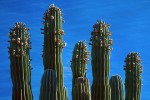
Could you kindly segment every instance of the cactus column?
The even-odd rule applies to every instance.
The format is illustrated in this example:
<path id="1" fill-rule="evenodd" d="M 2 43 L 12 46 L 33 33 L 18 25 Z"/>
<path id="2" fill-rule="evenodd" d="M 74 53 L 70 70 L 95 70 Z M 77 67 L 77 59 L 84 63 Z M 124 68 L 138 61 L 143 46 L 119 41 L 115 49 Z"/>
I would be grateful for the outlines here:
<path id="1" fill-rule="evenodd" d="M 141 88 L 141 79 L 142 67 L 140 63 L 141 61 L 139 56 L 138 53 L 134 52 L 130 53 L 129 53 L 126 58 L 125 61 L 126 64 L 124 68 L 126 77 L 125 82 L 125 89 L 126 93 L 125 100 L 140 100 Z"/>
<path id="2" fill-rule="evenodd" d="M 118 75 L 114 75 L 116 76 L 112 76 L 110 79 L 109 84 L 110 82 L 111 92 L 111 100 L 124 100 L 124 94 L 122 81 L 121 77 Z"/>
<path id="3" fill-rule="evenodd" d="M 90 86 L 89 81 L 86 77 L 86 65 L 88 60 L 89 52 L 87 52 L 87 47 L 85 43 L 86 42 L 80 42 L 76 43 L 73 53 L 71 64 L 71 68 L 73 73 L 72 88 L 72 100 L 91 100 L 90 90 Z"/>
<path id="4" fill-rule="evenodd" d="M 88 44 L 92 45 L 92 72 L 93 76 L 92 93 L 92 100 L 110 100 L 110 87 L 108 77 L 109 77 L 110 63 L 110 45 L 112 44 L 112 40 L 110 38 L 111 32 L 109 32 L 108 27 L 109 29 L 109 25 L 104 23 L 101 19 L 100 21 L 96 21 L 98 22 L 93 26 L 94 29 L 92 33 L 91 34 L 91 38 L 90 41 L 92 42 Z"/>
<path id="5" fill-rule="evenodd" d="M 40 96 L 40 100 L 57 100 L 56 97 L 57 99 L 56 94 L 56 76 L 55 71 L 51 69 L 46 69 L 48 70 L 45 70 L 41 81 Z"/>
<path id="6" fill-rule="evenodd" d="M 67 94 L 67 92 L 64 86 L 63 72 L 62 57 L 62 49 L 65 45 L 65 43 L 62 38 L 64 31 L 62 29 L 62 16 L 61 11 L 60 9 L 56 7 L 52 4 L 45 13 L 44 20 L 44 45 L 43 56 L 44 70 L 48 69 L 52 69 L 55 70 L 57 82 L 57 99 L 60 100 L 66 100 L 68 99 Z"/>
<path id="7" fill-rule="evenodd" d="M 30 60 L 29 49 L 31 48 L 29 39 L 30 37 L 28 31 L 29 29 L 21 22 L 19 22 L 14 25 L 13 30 L 12 28 L 9 34 L 10 40 L 10 44 L 9 51 L 8 51 L 10 54 L 10 61 L 11 77 L 13 86 L 12 93 L 12 100 L 32 100 L 33 98 L 32 92 L 31 89 L 31 75 Z"/>

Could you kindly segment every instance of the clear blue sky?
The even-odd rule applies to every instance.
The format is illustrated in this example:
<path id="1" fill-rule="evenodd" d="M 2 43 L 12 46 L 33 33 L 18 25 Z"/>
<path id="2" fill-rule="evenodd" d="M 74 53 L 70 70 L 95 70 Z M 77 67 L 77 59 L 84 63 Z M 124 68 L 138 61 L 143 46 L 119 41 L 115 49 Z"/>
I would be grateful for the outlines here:
<path id="1" fill-rule="evenodd" d="M 149 74 L 150 66 L 149 68 L 150 62 L 149 60 L 150 56 L 150 42 L 149 44 L 150 36 L 150 0 L 23 0 L 0 0 L 0 100 L 11 100 L 12 90 L 12 85 L 10 75 L 10 62 L 8 58 L 9 56 L 7 52 L 7 48 L 9 45 L 7 42 L 9 29 L 13 26 L 15 22 L 21 21 L 26 23 L 27 27 L 30 27 L 31 39 L 33 48 L 30 53 L 33 60 L 31 63 L 33 68 L 32 73 L 32 87 L 34 98 L 34 100 L 38 100 L 39 96 L 40 83 L 43 72 L 43 65 L 42 58 L 40 54 L 42 54 L 43 34 L 42 36 L 40 29 L 44 25 L 41 23 L 43 15 L 48 6 L 53 3 L 62 9 L 64 14 L 65 23 L 63 24 L 63 28 L 65 32 L 64 39 L 67 43 L 67 47 L 63 49 L 64 80 L 65 84 L 67 88 L 70 99 L 71 99 L 72 73 L 71 74 L 70 62 L 72 55 L 72 53 L 75 43 L 80 40 L 85 40 L 89 43 L 90 34 L 92 30 L 92 26 L 97 20 L 102 19 L 107 23 L 111 25 L 110 29 L 112 32 L 113 45 L 112 46 L 113 50 L 111 53 L 111 67 L 110 76 L 117 74 L 121 76 L 124 82 L 125 75 L 124 73 L 123 66 L 125 65 L 124 60 L 127 54 L 132 51 L 140 52 L 143 67 L 144 71 L 142 75 L 143 79 L 142 84 L 143 82 L 141 100 L 150 100 L 150 91 L 149 93 L 150 85 L 150 78 Z M 90 60 L 88 66 L 88 70 L 87 74 L 89 79 L 92 85 L 92 74 Z M 88 46 L 89 51 L 92 49 Z"/>

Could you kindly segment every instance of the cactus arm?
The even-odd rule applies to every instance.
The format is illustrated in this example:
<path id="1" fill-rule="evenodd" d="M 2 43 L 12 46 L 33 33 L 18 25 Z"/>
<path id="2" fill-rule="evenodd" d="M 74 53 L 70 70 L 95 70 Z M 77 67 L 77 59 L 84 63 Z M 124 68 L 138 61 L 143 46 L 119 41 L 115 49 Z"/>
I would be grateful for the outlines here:
<path id="1" fill-rule="evenodd" d="M 10 40 L 10 45 L 9 49 L 10 57 L 10 61 L 11 77 L 13 86 L 12 91 L 12 100 L 26 100 L 24 99 L 32 100 L 33 98 L 30 81 L 31 81 L 31 79 L 30 56 L 29 52 L 30 46 L 29 35 L 28 30 L 29 30 L 24 23 L 20 22 L 17 22 L 14 26 L 12 30 L 10 32 L 10 36 L 9 34 Z"/>
<path id="2" fill-rule="evenodd" d="M 62 55 L 62 48 L 64 47 L 64 43 L 62 38 L 63 34 L 62 25 L 62 19 L 61 12 L 59 8 L 54 6 L 55 5 L 51 5 L 46 12 L 44 16 L 44 41 L 43 58 L 44 70 L 48 69 L 52 69 L 55 70 L 57 82 L 57 99 L 60 100 L 66 100 L 68 98 L 66 94 L 67 92 L 64 87 L 64 79 L 63 72 Z M 64 98 L 66 99 L 63 99 Z"/>
<path id="3" fill-rule="evenodd" d="M 76 43 L 75 47 L 74 48 L 71 64 L 72 74 L 73 72 L 72 76 L 73 74 L 72 87 L 72 99 L 75 100 L 91 100 L 90 89 L 90 85 L 88 79 L 86 77 L 86 66 L 88 58 L 88 54 L 89 54 L 87 50 L 87 48 L 85 42 L 78 41 L 80 42 Z"/>
<path id="4" fill-rule="evenodd" d="M 92 100 L 110 100 L 110 88 L 108 78 L 109 74 L 110 60 L 110 48 L 111 42 L 108 41 L 112 41 L 111 40 L 109 36 L 110 33 L 108 29 L 110 27 L 106 24 L 101 20 L 102 21 L 97 21 L 97 22 L 93 27 L 94 29 L 92 33 L 91 34 L 91 40 L 90 38 L 91 43 L 88 43 L 92 45 L 92 72 L 93 76 L 92 93 Z M 98 93 L 100 94 L 97 94 Z"/>
<path id="5" fill-rule="evenodd" d="M 125 100 L 140 100 L 141 86 L 141 76 L 142 70 L 141 61 L 139 56 L 138 53 L 134 52 L 132 52 L 128 54 L 125 61 L 126 64 L 124 68 L 126 77 L 125 82 L 125 87 L 126 93 Z"/>

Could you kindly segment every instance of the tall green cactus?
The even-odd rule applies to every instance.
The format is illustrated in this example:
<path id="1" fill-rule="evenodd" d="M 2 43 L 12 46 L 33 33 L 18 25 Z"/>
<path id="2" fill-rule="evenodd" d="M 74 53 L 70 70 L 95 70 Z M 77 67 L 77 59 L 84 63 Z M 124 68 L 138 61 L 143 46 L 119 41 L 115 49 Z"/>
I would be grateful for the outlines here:
<path id="1" fill-rule="evenodd" d="M 124 100 L 124 93 L 122 81 L 121 77 L 118 75 L 114 75 L 116 76 L 112 76 L 110 79 L 109 84 L 110 82 L 111 92 L 111 100 Z"/>
<path id="2" fill-rule="evenodd" d="M 108 27 L 109 29 L 109 25 L 104 23 L 101 19 L 100 21 L 96 21 L 98 22 L 93 26 L 94 29 L 92 33 L 91 34 L 91 38 L 90 41 L 92 42 L 88 44 L 92 45 L 92 72 L 93 76 L 92 93 L 92 100 L 110 100 L 110 89 L 108 77 L 109 77 L 110 63 L 110 45 L 112 44 L 112 40 L 110 38 L 111 32 L 109 32 Z"/>
<path id="3" fill-rule="evenodd" d="M 17 22 L 11 30 L 9 34 L 10 40 L 7 42 L 10 42 L 9 52 L 10 54 L 10 61 L 11 77 L 13 86 L 12 91 L 12 100 L 32 100 L 33 98 L 30 81 L 31 81 L 31 75 L 30 58 L 29 49 L 31 48 L 30 43 L 31 43 L 29 39 L 30 37 L 28 32 L 29 28 L 28 27 L 27 29 L 25 24 L 21 22 Z"/>
<path id="4" fill-rule="evenodd" d="M 76 43 L 73 53 L 71 64 L 72 73 L 73 73 L 72 89 L 72 99 L 75 100 L 91 100 L 90 89 L 90 85 L 88 79 L 86 77 L 86 69 L 87 71 L 86 65 L 88 60 L 89 52 L 87 51 L 87 47 L 85 42 L 80 42 Z"/>
<path id="5" fill-rule="evenodd" d="M 65 45 L 65 43 L 62 38 L 62 36 L 64 33 L 64 31 L 62 29 L 62 17 L 61 10 L 58 8 L 53 5 L 55 4 L 52 4 L 48 9 L 45 14 L 44 19 L 44 45 L 43 56 L 44 70 L 48 69 L 52 69 L 55 70 L 56 74 L 57 82 L 57 99 L 60 100 L 67 100 L 68 98 L 66 94 L 67 92 L 65 88 L 64 87 L 64 80 L 63 73 L 62 56 L 62 49 Z"/>
<path id="6" fill-rule="evenodd" d="M 138 53 L 134 52 L 132 52 L 128 54 L 125 60 L 126 65 L 125 66 L 124 68 L 126 77 L 125 82 L 125 87 L 126 93 L 125 100 L 140 100 L 141 86 L 141 81 L 142 83 L 141 79 L 141 75 L 142 71 L 141 61 Z"/>
<path id="7" fill-rule="evenodd" d="M 48 70 L 45 70 L 41 81 L 40 96 L 40 100 L 57 100 L 56 91 L 56 76 L 55 71 L 51 69 L 46 69 Z"/>

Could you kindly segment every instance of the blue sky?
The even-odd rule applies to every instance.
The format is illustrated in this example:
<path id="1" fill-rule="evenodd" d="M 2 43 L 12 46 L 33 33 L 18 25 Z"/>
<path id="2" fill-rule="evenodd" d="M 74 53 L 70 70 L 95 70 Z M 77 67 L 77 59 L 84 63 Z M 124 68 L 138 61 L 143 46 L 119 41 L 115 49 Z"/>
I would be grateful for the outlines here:
<path id="1" fill-rule="evenodd" d="M 40 29 L 44 25 L 41 23 L 43 15 L 48 6 L 53 3 L 57 6 L 63 10 L 65 23 L 63 24 L 63 28 L 65 32 L 64 39 L 67 43 L 67 47 L 63 49 L 63 54 L 64 76 L 64 81 L 68 91 L 69 97 L 71 100 L 72 72 L 71 74 L 70 62 L 72 55 L 72 53 L 75 43 L 81 40 L 86 40 L 86 43 L 88 43 L 92 29 L 92 26 L 97 20 L 102 19 L 107 23 L 111 25 L 110 29 L 112 32 L 112 36 L 113 42 L 110 62 L 111 64 L 110 72 L 110 76 L 117 74 L 121 76 L 124 82 L 125 74 L 123 68 L 124 64 L 125 66 L 124 60 L 126 56 L 129 52 L 134 51 L 139 52 L 141 56 L 144 72 L 142 73 L 143 83 L 142 89 L 141 100 L 150 100 L 150 94 L 149 90 L 150 86 L 150 78 L 149 73 L 150 67 L 147 65 L 150 65 L 149 59 L 150 55 L 150 42 L 149 44 L 150 36 L 150 4 L 150 0 L 77 0 L 31 0 L 27 0 L 23 1 L 17 0 L 0 0 L 0 61 L 1 59 L 0 68 L 0 100 L 11 100 L 12 90 L 12 85 L 10 75 L 10 62 L 8 58 L 9 56 L 7 52 L 7 47 L 10 45 L 7 43 L 8 37 L 9 28 L 13 27 L 14 23 L 20 21 L 26 23 L 27 27 L 30 27 L 32 46 L 31 52 L 30 52 L 32 60 L 31 64 L 33 68 L 32 73 L 32 89 L 34 97 L 34 100 L 38 100 L 39 96 L 40 83 L 43 72 L 43 64 L 41 55 L 42 53 L 43 36 Z M 90 80 L 90 84 L 92 84 L 92 76 L 91 63 L 89 60 L 88 66 L 88 70 L 87 75 Z M 92 47 L 88 46 L 90 52 L 91 48 Z"/>

